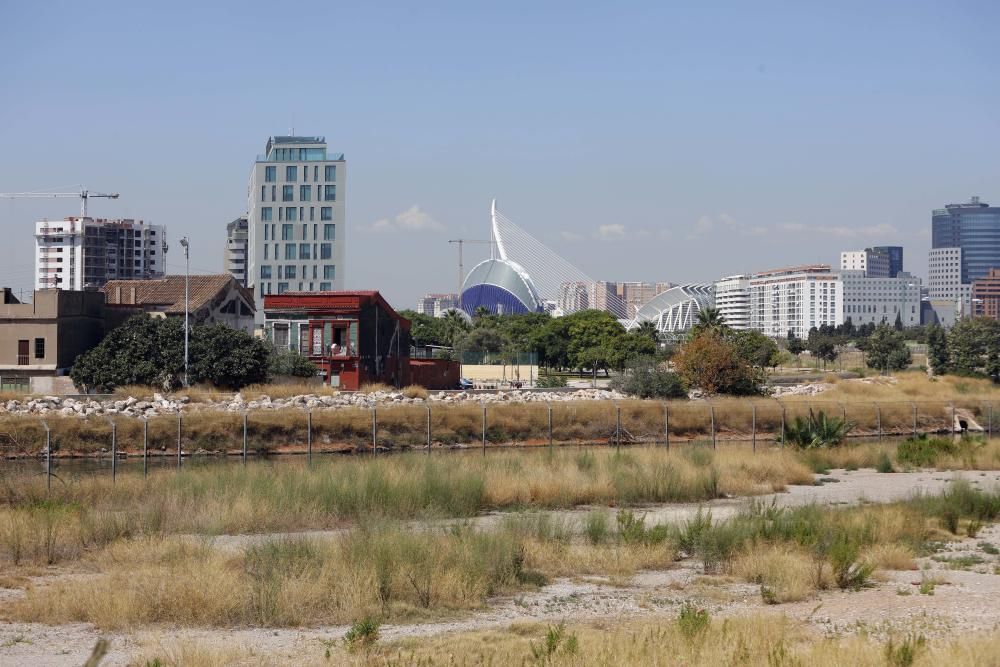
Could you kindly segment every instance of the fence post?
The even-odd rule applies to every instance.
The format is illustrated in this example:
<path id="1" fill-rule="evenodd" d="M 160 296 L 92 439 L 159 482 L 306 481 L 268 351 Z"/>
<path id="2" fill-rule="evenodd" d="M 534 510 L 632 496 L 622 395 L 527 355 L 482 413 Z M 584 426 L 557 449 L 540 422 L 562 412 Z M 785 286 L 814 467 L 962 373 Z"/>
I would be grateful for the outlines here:
<path id="1" fill-rule="evenodd" d="M 248 448 L 248 412 L 243 412 L 243 435 L 242 458 L 243 465 L 245 466 L 247 462 Z"/>
<path id="2" fill-rule="evenodd" d="M 42 418 L 41 422 L 46 432 L 46 462 L 47 494 L 51 491 L 51 485 L 51 438 L 50 429 L 46 421 Z"/>
<path id="3" fill-rule="evenodd" d="M 918 429 L 917 406 L 916 402 L 912 402 L 912 427 L 913 437 L 916 438 Z"/>
<path id="4" fill-rule="evenodd" d="M 427 416 L 426 430 L 427 442 L 427 452 L 430 456 L 432 439 L 431 411 L 431 407 L 429 404 L 426 406 Z"/>
<path id="5" fill-rule="evenodd" d="M 313 445 L 312 440 L 312 415 L 311 410 L 307 410 L 307 463 L 312 464 Z"/>
<path id="6" fill-rule="evenodd" d="M 621 410 L 620 405 L 616 405 L 616 448 L 620 449 L 621 441 Z"/>
<path id="7" fill-rule="evenodd" d="M 117 455 L 116 440 L 116 424 L 112 419 L 108 419 L 111 426 L 111 446 L 112 468 L 112 478 L 113 484 L 116 480 Z"/>
<path id="8" fill-rule="evenodd" d="M 665 428 L 664 432 L 665 436 L 665 444 L 668 452 L 670 448 L 669 427 L 669 408 L 664 405 L 664 420 Z"/>
<path id="9" fill-rule="evenodd" d="M 372 408 L 372 450 L 373 458 L 377 453 L 377 407 L 373 403 Z"/>
<path id="10" fill-rule="evenodd" d="M 784 405 L 782 405 L 781 418 L 781 448 L 783 449 L 785 446 L 785 433 L 786 413 L 786 409 Z"/>
<path id="11" fill-rule="evenodd" d="M 547 402 L 547 416 L 548 436 L 549 448 L 551 452 L 553 445 L 553 419 L 551 402 Z"/>
<path id="12" fill-rule="evenodd" d="M 846 410 L 846 406 L 844 403 L 840 403 L 841 410 L 842 414 L 842 419 L 846 424 L 847 420 Z"/>
<path id="13" fill-rule="evenodd" d="M 487 407 L 485 401 L 482 404 L 482 452 L 485 457 L 486 452 L 487 438 Z"/>
<path id="14" fill-rule="evenodd" d="M 875 403 L 877 418 L 878 440 L 880 444 L 882 441 L 882 428 L 881 411 L 879 403 Z"/>
<path id="15" fill-rule="evenodd" d="M 949 430 L 953 435 L 955 433 L 956 413 L 956 408 L 953 402 L 951 405 L 951 424 Z"/>
<path id="16" fill-rule="evenodd" d="M 988 410 L 988 439 L 992 439 L 993 410 L 993 404 L 990 402 Z"/>
<path id="17" fill-rule="evenodd" d="M 716 436 L 716 429 L 715 416 L 714 405 L 710 405 L 711 430 L 711 434 L 713 449 L 717 449 Z"/>
<path id="18" fill-rule="evenodd" d="M 178 471 L 181 467 L 182 457 L 182 415 L 178 412 L 177 423 L 177 465 Z"/>
<path id="19" fill-rule="evenodd" d="M 144 479 L 148 474 L 148 418 L 143 418 L 143 473 Z"/>
<path id="20" fill-rule="evenodd" d="M 752 415 L 752 451 L 755 452 L 756 450 L 756 405 L 751 401 Z"/>

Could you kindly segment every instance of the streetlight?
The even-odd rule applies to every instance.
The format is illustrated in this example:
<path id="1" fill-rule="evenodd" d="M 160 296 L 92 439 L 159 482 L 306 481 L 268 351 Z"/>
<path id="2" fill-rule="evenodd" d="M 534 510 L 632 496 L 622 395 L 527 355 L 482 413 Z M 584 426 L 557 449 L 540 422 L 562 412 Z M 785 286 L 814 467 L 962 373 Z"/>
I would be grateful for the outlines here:
<path id="1" fill-rule="evenodd" d="M 184 383 L 185 387 L 189 387 L 189 374 L 188 370 L 189 362 L 189 275 L 190 271 L 189 260 L 189 241 L 188 237 L 183 237 L 179 242 L 184 249 L 185 259 L 185 279 L 184 306 L 185 310 L 184 317 Z"/>

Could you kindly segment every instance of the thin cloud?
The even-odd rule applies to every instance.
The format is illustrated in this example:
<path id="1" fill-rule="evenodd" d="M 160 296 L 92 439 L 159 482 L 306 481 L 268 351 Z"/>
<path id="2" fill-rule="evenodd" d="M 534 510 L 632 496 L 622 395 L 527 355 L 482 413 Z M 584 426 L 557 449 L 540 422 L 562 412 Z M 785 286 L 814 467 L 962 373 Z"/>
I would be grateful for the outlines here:
<path id="1" fill-rule="evenodd" d="M 428 214 L 420 209 L 418 205 L 415 204 L 408 209 L 391 218 L 383 218 L 373 222 L 370 228 L 374 231 L 442 231 L 445 227 Z"/>
<path id="2" fill-rule="evenodd" d="M 762 236 L 770 232 L 766 226 L 751 226 L 737 220 L 727 213 L 723 213 L 716 215 L 703 214 L 694 224 L 686 237 L 690 241 L 715 235 Z"/>
<path id="3" fill-rule="evenodd" d="M 577 242 L 583 240 L 583 236 L 574 232 L 568 231 L 560 231 L 559 235 L 562 240 L 570 242 Z"/>
<path id="4" fill-rule="evenodd" d="M 625 225 L 618 223 L 612 224 L 605 224 L 598 227 L 595 234 L 596 238 L 603 240 L 621 240 L 626 238 L 626 229 Z"/>
<path id="5" fill-rule="evenodd" d="M 800 223 L 782 223 L 777 226 L 780 231 L 787 233 L 796 233 L 827 236 L 837 238 L 877 238 L 895 236 L 900 234 L 899 230 L 893 226 L 886 223 L 882 223 L 874 225 L 857 227 L 839 226 L 811 226 Z"/>

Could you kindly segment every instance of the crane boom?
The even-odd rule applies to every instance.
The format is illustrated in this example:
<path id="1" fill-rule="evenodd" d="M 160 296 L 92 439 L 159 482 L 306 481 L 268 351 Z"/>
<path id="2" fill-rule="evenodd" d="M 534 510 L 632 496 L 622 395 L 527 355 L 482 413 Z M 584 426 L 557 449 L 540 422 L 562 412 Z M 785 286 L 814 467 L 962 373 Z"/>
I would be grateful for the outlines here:
<path id="1" fill-rule="evenodd" d="M 81 199 L 81 217 L 87 217 L 88 213 L 87 208 L 88 199 L 93 197 L 100 198 L 116 199 L 120 197 L 119 193 L 104 193 L 92 192 L 81 187 L 81 190 L 74 192 L 33 192 L 11 193 L 0 193 L 0 198 L 45 198 L 52 197 L 56 198 L 73 197 L 77 197 Z"/>

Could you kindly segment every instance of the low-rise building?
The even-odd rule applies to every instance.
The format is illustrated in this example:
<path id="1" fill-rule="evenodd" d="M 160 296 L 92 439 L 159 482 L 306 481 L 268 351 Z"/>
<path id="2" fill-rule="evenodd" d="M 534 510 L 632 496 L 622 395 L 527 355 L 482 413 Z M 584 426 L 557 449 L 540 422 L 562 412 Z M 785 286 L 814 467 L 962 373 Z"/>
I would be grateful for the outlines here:
<path id="1" fill-rule="evenodd" d="M 43 393 L 57 392 L 55 378 L 67 374 L 78 356 L 99 344 L 104 337 L 107 325 L 105 315 L 105 294 L 97 291 L 76 291 L 53 289 L 35 290 L 32 303 L 21 303 L 8 288 L 3 288 L 3 302 L 0 306 L 0 383 L 4 388 Z"/>
<path id="2" fill-rule="evenodd" d="M 750 327 L 772 337 L 783 337 L 790 333 L 798 338 L 806 338 L 811 328 L 826 325 L 836 326 L 843 323 L 843 285 L 839 275 L 831 272 L 829 264 L 795 266 L 756 273 L 750 277 Z"/>
<path id="3" fill-rule="evenodd" d="M 198 274 L 189 276 L 188 293 L 188 311 L 191 326 L 199 325 L 222 324 L 251 333 L 254 329 L 255 306 L 252 291 L 241 286 L 233 276 L 227 273 L 206 275 Z M 121 280 L 109 281 L 103 288 L 108 310 L 122 312 L 145 312 L 153 316 L 185 316 L 185 276 L 168 276 L 157 280 Z"/>
<path id="4" fill-rule="evenodd" d="M 243 287 L 248 287 L 247 274 L 248 244 L 248 220 L 246 216 L 242 216 L 227 224 L 227 239 L 224 254 L 224 267 L 237 281 Z"/>
<path id="5" fill-rule="evenodd" d="M 433 317 L 442 317 L 448 310 L 458 309 L 458 295 L 453 293 L 427 293 L 424 297 L 418 300 L 416 312 Z"/>
<path id="6" fill-rule="evenodd" d="M 986 276 L 973 281 L 971 290 L 973 314 L 977 316 L 982 316 L 1000 320 L 1000 268 L 990 268 Z"/>
<path id="7" fill-rule="evenodd" d="M 843 311 L 844 322 L 849 318 L 854 326 L 885 323 L 893 326 L 898 318 L 904 328 L 921 325 L 921 280 L 905 272 L 900 272 L 895 278 L 866 276 L 862 270 L 848 270 L 839 272 L 843 283 Z"/>
<path id="8" fill-rule="evenodd" d="M 867 248 L 863 250 L 841 252 L 841 271 L 861 271 L 867 278 L 889 278 L 892 271 L 892 265 L 888 247 L 884 248 Z"/>

